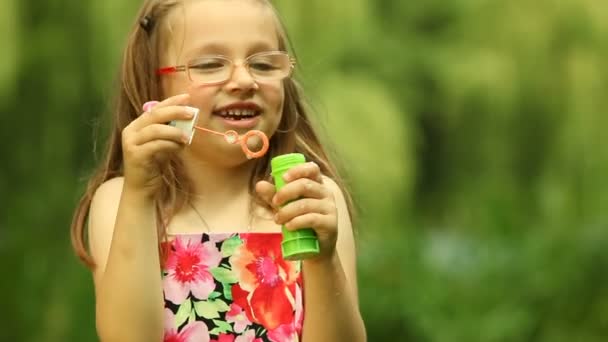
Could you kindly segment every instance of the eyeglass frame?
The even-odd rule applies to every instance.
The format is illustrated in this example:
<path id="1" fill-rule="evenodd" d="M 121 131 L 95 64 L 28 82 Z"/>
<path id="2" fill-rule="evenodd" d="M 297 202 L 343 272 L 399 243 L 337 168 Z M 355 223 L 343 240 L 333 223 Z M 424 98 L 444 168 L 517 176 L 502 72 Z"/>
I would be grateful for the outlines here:
<path id="1" fill-rule="evenodd" d="M 212 85 L 225 83 L 232 77 L 235 67 L 237 66 L 235 62 L 227 56 L 218 54 L 211 54 L 195 58 L 190 60 L 185 64 L 180 65 L 163 67 L 156 70 L 156 74 L 160 76 L 180 72 L 186 72 L 188 78 L 191 82 L 195 82 L 190 75 L 190 64 L 194 61 L 200 60 L 202 58 L 219 58 L 230 62 L 230 72 L 225 80 L 213 82 L 203 82 L 198 84 L 207 85 Z M 296 60 L 284 51 L 276 50 L 278 51 L 266 51 L 253 54 L 245 58 L 242 63 L 251 77 L 257 82 L 259 82 L 254 75 L 249 69 L 248 65 L 248 61 L 255 57 L 262 55 L 279 54 L 284 55 L 288 57 L 290 67 L 288 73 L 283 77 L 276 80 L 282 80 L 290 77 L 292 74 L 296 64 Z"/>

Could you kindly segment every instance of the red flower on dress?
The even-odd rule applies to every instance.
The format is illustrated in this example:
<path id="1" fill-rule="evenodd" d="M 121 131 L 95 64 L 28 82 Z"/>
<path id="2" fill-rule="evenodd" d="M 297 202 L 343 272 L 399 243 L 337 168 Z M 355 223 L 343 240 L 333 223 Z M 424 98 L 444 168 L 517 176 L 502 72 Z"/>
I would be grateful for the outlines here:
<path id="1" fill-rule="evenodd" d="M 296 341 L 302 329 L 303 321 L 303 305 L 302 300 L 301 289 L 299 284 L 296 285 L 295 321 L 292 324 L 285 324 L 280 326 L 273 330 L 268 331 L 268 337 L 271 342 L 287 342 Z"/>
<path id="2" fill-rule="evenodd" d="M 298 277 L 298 271 L 295 262 L 289 262 L 283 259 L 280 247 L 280 243 L 282 238 L 281 234 L 241 234 L 243 243 L 230 258 L 233 271 L 238 278 L 238 283 L 232 286 L 232 296 L 235 304 L 244 309 L 249 320 L 260 324 L 270 331 L 276 329 L 281 326 L 293 324 L 294 320 L 296 303 L 296 288 Z"/>

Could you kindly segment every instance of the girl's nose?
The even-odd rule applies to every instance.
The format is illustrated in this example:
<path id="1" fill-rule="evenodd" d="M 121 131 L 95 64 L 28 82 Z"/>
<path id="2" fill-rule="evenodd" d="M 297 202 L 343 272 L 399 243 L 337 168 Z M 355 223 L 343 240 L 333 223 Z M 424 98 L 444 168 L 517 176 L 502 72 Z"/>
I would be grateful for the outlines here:
<path id="1" fill-rule="evenodd" d="M 230 78 L 226 84 L 227 89 L 230 91 L 247 91 L 259 88 L 255 80 L 248 70 L 246 66 L 242 65 L 235 65 L 232 74 Z"/>

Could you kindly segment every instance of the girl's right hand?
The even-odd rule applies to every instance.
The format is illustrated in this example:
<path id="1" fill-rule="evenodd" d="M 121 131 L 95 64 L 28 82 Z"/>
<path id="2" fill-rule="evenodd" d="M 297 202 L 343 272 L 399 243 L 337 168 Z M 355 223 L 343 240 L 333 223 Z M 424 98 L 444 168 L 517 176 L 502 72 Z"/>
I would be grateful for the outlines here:
<path id="1" fill-rule="evenodd" d="M 188 138 L 181 129 L 165 124 L 173 120 L 190 120 L 194 114 L 185 107 L 189 99 L 188 93 L 168 98 L 154 106 L 150 111 L 144 112 L 122 130 L 122 143 L 124 166 L 124 186 L 141 191 L 152 197 L 160 185 L 161 176 L 160 167 L 168 158 L 172 154 L 182 149 L 188 142 Z"/>

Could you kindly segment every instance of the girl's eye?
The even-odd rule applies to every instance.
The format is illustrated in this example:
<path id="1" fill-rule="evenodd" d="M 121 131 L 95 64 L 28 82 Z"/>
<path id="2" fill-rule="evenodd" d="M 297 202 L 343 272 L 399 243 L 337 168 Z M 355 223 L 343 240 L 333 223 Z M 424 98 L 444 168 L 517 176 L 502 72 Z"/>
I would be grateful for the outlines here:
<path id="1" fill-rule="evenodd" d="M 278 67 L 268 62 L 254 62 L 249 64 L 250 68 L 251 68 L 257 71 L 272 71 L 278 69 Z"/>
<path id="2" fill-rule="evenodd" d="M 208 61 L 199 61 L 194 63 L 190 65 L 190 69 L 192 69 L 200 71 L 209 71 L 220 70 L 224 68 L 225 67 L 225 63 L 215 60 L 210 60 Z"/>

